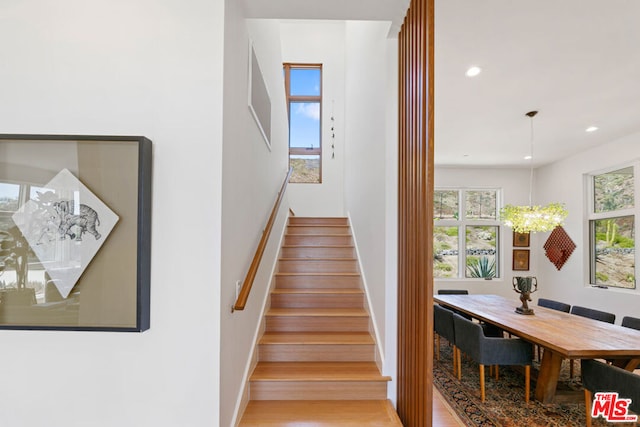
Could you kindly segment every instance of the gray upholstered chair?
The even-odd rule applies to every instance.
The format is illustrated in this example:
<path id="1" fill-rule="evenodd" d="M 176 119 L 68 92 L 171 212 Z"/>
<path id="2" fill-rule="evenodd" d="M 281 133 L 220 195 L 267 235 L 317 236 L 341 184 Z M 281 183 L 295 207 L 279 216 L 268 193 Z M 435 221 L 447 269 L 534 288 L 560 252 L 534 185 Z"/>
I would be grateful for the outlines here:
<path id="1" fill-rule="evenodd" d="M 529 402 L 530 378 L 530 369 L 532 362 L 532 345 L 524 340 L 518 339 L 490 337 L 485 336 L 480 325 L 454 313 L 453 317 L 454 321 L 455 344 L 458 349 L 458 378 L 461 378 L 460 352 L 463 352 L 479 364 L 481 401 L 485 401 L 485 365 L 521 365 L 525 366 L 525 401 Z"/>
<path id="2" fill-rule="evenodd" d="M 469 294 L 468 290 L 450 289 L 442 289 L 438 290 L 438 295 L 467 295 Z"/>
<path id="3" fill-rule="evenodd" d="M 540 298 L 538 300 L 538 306 L 548 308 L 567 313 L 569 313 L 572 305 L 550 299 Z"/>
<path id="4" fill-rule="evenodd" d="M 453 347 L 453 370 L 454 376 L 457 372 L 457 367 L 456 363 L 457 359 L 457 348 L 455 345 L 455 336 L 453 318 L 453 311 L 447 309 L 438 305 L 434 305 L 434 330 L 436 334 L 436 359 L 440 361 L 440 337 L 445 338 Z"/>
<path id="5" fill-rule="evenodd" d="M 594 309 L 584 307 L 580 306 L 573 306 L 570 311 L 570 313 L 576 315 L 604 322 L 613 324 L 615 321 L 615 314 Z M 573 378 L 574 372 L 574 367 L 573 360 L 570 360 L 570 378 Z"/>
<path id="6" fill-rule="evenodd" d="M 593 399 L 593 393 L 602 392 L 617 392 L 620 399 L 631 399 L 628 409 L 637 414 L 640 413 L 640 376 L 625 370 L 596 360 L 588 359 L 582 359 L 581 364 L 582 383 L 585 389 L 586 426 L 591 427 L 591 407 Z"/>
<path id="7" fill-rule="evenodd" d="M 631 316 L 626 316 L 622 318 L 621 326 L 630 328 L 638 330 L 640 330 L 640 318 L 630 317 Z"/>
<path id="8" fill-rule="evenodd" d="M 573 306 L 570 311 L 570 313 L 576 315 L 588 318 L 613 324 L 616 318 L 615 314 L 598 310 L 593 309 L 579 306 Z"/>

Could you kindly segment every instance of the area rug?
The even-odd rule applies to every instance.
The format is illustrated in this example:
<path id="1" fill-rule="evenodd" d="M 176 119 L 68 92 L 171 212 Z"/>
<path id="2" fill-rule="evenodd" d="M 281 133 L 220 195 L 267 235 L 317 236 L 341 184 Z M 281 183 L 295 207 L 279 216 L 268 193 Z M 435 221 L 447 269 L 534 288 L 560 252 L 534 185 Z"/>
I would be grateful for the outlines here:
<path id="1" fill-rule="evenodd" d="M 473 427 L 581 427 L 585 425 L 585 409 L 580 378 L 579 363 L 573 364 L 576 369 L 573 378 L 569 378 L 569 361 L 564 361 L 558 388 L 560 390 L 576 393 L 575 402 L 558 404 L 542 404 L 532 398 L 528 404 L 524 401 L 524 373 L 516 368 L 500 367 L 498 380 L 489 377 L 489 370 L 486 368 L 485 393 L 485 403 L 481 402 L 480 397 L 478 364 L 469 359 L 462 359 L 462 381 L 452 374 L 452 349 L 445 340 L 441 340 L 440 361 L 434 360 L 434 384 L 451 407 L 455 411 L 466 426 Z M 600 419 L 593 419 L 593 427 L 611 425 Z M 535 388 L 534 372 L 532 373 L 531 396 L 533 396 Z M 532 372 L 539 366 L 535 363 Z"/>

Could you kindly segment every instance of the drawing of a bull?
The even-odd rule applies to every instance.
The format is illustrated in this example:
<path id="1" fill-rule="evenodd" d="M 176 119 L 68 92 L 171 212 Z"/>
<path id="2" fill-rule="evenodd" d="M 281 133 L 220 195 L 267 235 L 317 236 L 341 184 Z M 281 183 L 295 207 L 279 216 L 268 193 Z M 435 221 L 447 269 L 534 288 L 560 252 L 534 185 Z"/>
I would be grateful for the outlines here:
<path id="1" fill-rule="evenodd" d="M 73 200 L 62 200 L 53 203 L 53 208 L 59 218 L 59 224 L 58 231 L 61 240 L 66 239 L 66 235 L 77 241 L 82 241 L 82 235 L 86 232 L 93 235 L 96 240 L 101 239 L 101 235 L 96 228 L 100 223 L 97 212 L 90 207 L 84 204 L 80 204 L 79 214 L 74 214 L 74 204 Z"/>

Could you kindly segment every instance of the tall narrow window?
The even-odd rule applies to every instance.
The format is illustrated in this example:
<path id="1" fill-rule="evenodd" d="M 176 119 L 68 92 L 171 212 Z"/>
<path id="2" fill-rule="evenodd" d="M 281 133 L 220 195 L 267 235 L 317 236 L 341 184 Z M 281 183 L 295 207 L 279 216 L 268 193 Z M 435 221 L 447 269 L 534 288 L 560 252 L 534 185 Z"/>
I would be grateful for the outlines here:
<path id="1" fill-rule="evenodd" d="M 321 138 L 322 86 L 322 64 L 296 64 L 284 63 L 285 88 L 286 92 L 289 122 L 289 162 L 294 171 L 289 182 L 298 183 L 322 183 L 322 149 Z"/>
<path id="2" fill-rule="evenodd" d="M 589 212 L 590 246 L 590 283 L 596 285 L 632 289 L 636 289 L 636 276 L 635 239 L 637 206 L 635 202 L 636 196 L 636 185 L 635 166 L 629 166 L 624 168 L 610 171 L 603 173 L 591 175 L 591 200 Z"/>

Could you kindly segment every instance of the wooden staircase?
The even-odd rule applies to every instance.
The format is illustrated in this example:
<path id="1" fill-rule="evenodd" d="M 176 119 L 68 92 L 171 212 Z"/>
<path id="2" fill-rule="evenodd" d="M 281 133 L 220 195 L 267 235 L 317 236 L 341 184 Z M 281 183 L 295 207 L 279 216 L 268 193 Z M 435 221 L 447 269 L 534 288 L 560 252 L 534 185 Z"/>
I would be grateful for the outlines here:
<path id="1" fill-rule="evenodd" d="M 289 426 L 294 425 L 317 426 L 402 426 L 393 406 L 387 399 L 387 383 L 391 378 L 382 375 L 376 361 L 376 347 L 374 338 L 370 332 L 370 321 L 349 225 L 346 218 L 309 218 L 291 217 L 281 251 L 275 287 L 271 295 L 271 305 L 265 316 L 265 331 L 259 342 L 257 364 L 250 378 L 248 404 L 238 426 Z"/>

